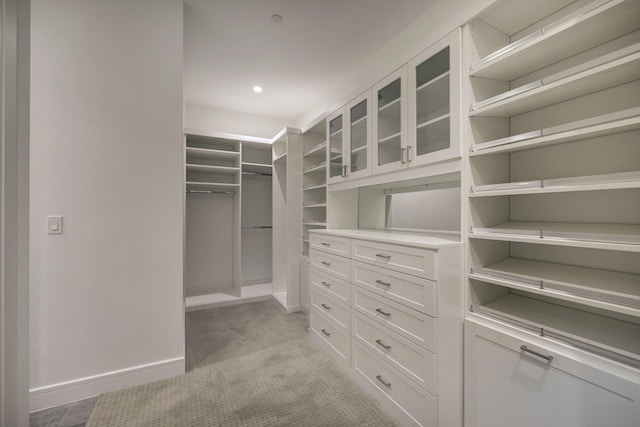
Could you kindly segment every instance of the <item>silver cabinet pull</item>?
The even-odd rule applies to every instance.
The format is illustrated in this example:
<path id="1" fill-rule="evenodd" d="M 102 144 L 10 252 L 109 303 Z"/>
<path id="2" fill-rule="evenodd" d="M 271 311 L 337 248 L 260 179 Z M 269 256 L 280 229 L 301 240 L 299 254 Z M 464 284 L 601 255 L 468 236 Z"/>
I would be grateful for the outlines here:
<path id="1" fill-rule="evenodd" d="M 407 153 L 407 149 L 404 147 L 402 147 L 401 150 L 401 158 L 400 160 L 402 164 L 406 164 L 408 162 L 405 159 L 405 157 Z"/>
<path id="2" fill-rule="evenodd" d="M 323 304 L 320 305 L 327 310 L 330 310 L 330 306 L 327 305 L 323 303 Z"/>
<path id="3" fill-rule="evenodd" d="M 321 284 L 327 287 L 328 287 L 332 286 L 328 283 L 324 281 L 322 281 Z"/>
<path id="4" fill-rule="evenodd" d="M 383 379 L 381 375 L 377 375 L 376 378 L 378 381 L 386 387 L 390 387 L 391 385 L 391 383 L 387 382 Z"/>
<path id="5" fill-rule="evenodd" d="M 347 165 L 343 165 L 342 168 L 343 168 L 342 177 L 346 177 L 348 176 L 347 169 L 348 166 Z"/>
<path id="6" fill-rule="evenodd" d="M 407 146 L 406 152 L 407 154 L 407 163 L 410 163 L 412 161 L 410 156 L 411 152 L 412 146 Z"/>
<path id="7" fill-rule="evenodd" d="M 385 312 L 381 309 L 377 307 L 375 311 L 383 315 L 388 317 L 389 315 L 390 317 L 391 313 Z"/>
<path id="8" fill-rule="evenodd" d="M 330 266 L 331 265 L 330 263 L 325 261 L 321 261 L 321 265 L 322 264 L 326 266 Z"/>
<path id="9" fill-rule="evenodd" d="M 375 254 L 376 257 L 383 258 L 389 260 L 391 257 L 392 256 L 380 254 Z"/>
<path id="10" fill-rule="evenodd" d="M 381 340 L 382 339 L 377 339 L 375 342 L 379 345 L 387 350 L 390 350 L 391 348 L 391 346 L 387 345 L 384 344 Z"/>
<path id="11" fill-rule="evenodd" d="M 376 280 L 375 283 L 385 286 L 391 286 L 391 283 L 385 282 L 384 282 L 381 280 Z"/>
<path id="12" fill-rule="evenodd" d="M 327 336 L 328 336 L 332 335 L 324 329 L 321 329 L 321 330 L 323 333 L 324 334 Z"/>
<path id="13" fill-rule="evenodd" d="M 330 243 L 322 242 L 321 241 L 321 245 L 329 247 L 330 245 L 331 247 Z"/>
<path id="14" fill-rule="evenodd" d="M 539 352 L 530 349 L 525 345 L 521 345 L 520 348 L 523 352 L 526 352 L 532 354 L 548 361 L 549 362 L 553 361 L 553 356 L 551 355 L 545 355 Z"/>

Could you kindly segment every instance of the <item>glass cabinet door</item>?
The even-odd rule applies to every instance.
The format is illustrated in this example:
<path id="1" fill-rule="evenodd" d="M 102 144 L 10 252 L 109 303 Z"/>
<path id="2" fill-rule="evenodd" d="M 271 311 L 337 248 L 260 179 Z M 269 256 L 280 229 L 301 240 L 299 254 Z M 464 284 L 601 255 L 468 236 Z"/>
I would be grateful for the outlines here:
<path id="1" fill-rule="evenodd" d="M 328 174 L 328 182 L 334 182 L 339 181 L 342 177 L 346 176 L 346 171 L 344 167 L 343 155 L 344 137 L 343 121 L 344 117 L 343 110 L 339 110 L 327 119 L 327 133 L 329 136 L 329 143 L 327 149 L 328 165 L 329 163 Z"/>
<path id="2" fill-rule="evenodd" d="M 458 126 L 459 122 L 459 95 L 460 87 L 459 54 L 460 34 L 458 30 L 427 50 L 409 63 L 411 106 L 410 118 L 409 161 L 413 164 L 427 163 L 456 157 L 460 155 L 460 142 Z"/>
<path id="3" fill-rule="evenodd" d="M 369 170 L 368 142 L 369 140 L 369 92 L 368 92 L 350 102 L 347 106 L 347 115 L 349 122 L 349 131 L 347 135 L 348 145 L 348 162 L 347 174 L 349 178 L 352 178 L 368 174 Z"/>
<path id="4" fill-rule="evenodd" d="M 372 137 L 375 142 L 373 150 L 373 168 L 376 173 L 399 168 L 407 162 L 406 145 L 406 66 L 398 70 L 374 86 L 372 90 L 373 104 Z"/>

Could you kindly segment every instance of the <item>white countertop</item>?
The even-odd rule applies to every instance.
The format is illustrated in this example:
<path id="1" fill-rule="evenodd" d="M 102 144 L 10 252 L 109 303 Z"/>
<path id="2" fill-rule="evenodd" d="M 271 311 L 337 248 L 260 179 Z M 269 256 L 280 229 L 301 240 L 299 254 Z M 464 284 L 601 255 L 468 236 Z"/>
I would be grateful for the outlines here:
<path id="1" fill-rule="evenodd" d="M 366 229 L 322 229 L 318 230 L 311 230 L 308 232 L 325 235 L 364 240 L 393 244 L 398 244 L 431 249 L 460 246 L 462 245 L 460 236 L 454 235 L 434 233 L 417 233 L 393 231 Z"/>

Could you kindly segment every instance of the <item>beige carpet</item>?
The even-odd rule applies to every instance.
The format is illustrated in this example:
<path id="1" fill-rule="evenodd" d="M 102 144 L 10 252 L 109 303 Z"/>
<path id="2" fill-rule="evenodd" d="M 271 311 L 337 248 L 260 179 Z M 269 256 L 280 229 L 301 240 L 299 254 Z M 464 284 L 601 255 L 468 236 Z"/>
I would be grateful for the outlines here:
<path id="1" fill-rule="evenodd" d="M 191 371 L 181 376 L 100 396 L 87 426 L 92 427 L 121 426 L 330 426 L 395 426 L 394 422 L 381 410 L 377 403 L 363 392 L 337 368 L 334 361 L 306 336 L 306 316 L 299 314 L 284 314 L 275 300 L 189 313 L 187 319 L 188 346 L 187 351 Z"/>

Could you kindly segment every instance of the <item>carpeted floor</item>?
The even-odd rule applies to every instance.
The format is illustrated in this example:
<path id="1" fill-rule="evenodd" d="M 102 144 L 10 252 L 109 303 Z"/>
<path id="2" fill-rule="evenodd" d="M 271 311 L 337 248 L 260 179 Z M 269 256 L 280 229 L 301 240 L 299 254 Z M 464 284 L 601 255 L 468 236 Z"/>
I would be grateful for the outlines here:
<path id="1" fill-rule="evenodd" d="M 177 377 L 100 396 L 87 426 L 91 427 L 182 426 L 332 426 L 395 426 L 394 422 L 383 412 L 375 401 L 364 393 L 336 367 L 335 362 L 310 340 L 306 334 L 307 318 L 304 314 L 285 314 L 275 300 L 193 312 L 187 314 L 187 333 L 189 337 L 187 349 L 188 373 Z"/>

